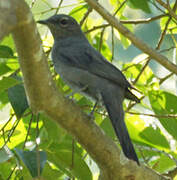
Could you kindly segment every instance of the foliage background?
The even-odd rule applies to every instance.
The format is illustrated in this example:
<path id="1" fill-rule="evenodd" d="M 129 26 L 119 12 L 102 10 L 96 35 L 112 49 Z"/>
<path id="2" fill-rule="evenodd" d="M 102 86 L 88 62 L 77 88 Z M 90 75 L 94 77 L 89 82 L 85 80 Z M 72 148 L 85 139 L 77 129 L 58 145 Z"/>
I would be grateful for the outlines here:
<path id="1" fill-rule="evenodd" d="M 160 65 L 139 50 L 124 36 L 108 25 L 107 22 L 94 11 L 83 1 L 63 0 L 64 1 L 51 0 L 26 0 L 34 16 L 35 20 L 44 19 L 56 13 L 62 13 L 69 14 L 75 18 L 82 24 L 82 28 L 91 44 L 97 49 L 110 61 L 123 71 L 128 80 L 133 83 L 140 93 L 135 92 L 142 100 L 140 104 L 133 104 L 126 100 L 124 104 L 125 113 L 125 120 L 131 137 L 138 155 L 140 162 L 160 173 L 175 178 L 177 170 L 177 153 L 176 149 L 177 129 L 177 114 L 176 77 L 164 67 Z M 69 134 L 50 119 L 43 114 L 34 115 L 28 105 L 23 85 L 22 74 L 19 68 L 18 57 L 11 34 L 1 42 L 0 49 L 0 143 L 1 147 L 0 154 L 0 179 L 30 179 L 37 176 L 42 172 L 42 177 L 46 179 L 66 179 L 67 177 L 87 180 L 92 179 L 97 179 L 100 170 L 85 150 Z M 166 56 L 176 64 L 176 40 L 177 20 L 169 15 L 166 9 L 160 5 L 157 1 L 149 0 L 112 0 L 106 1 L 102 0 L 98 1 L 113 14 L 116 12 L 115 16 L 130 30 L 152 47 Z M 50 56 L 50 51 L 52 46 L 53 40 L 51 35 L 47 28 L 40 25 L 38 26 L 42 39 L 44 48 L 49 60 L 50 69 L 54 79 L 58 87 L 66 96 L 72 91 L 54 71 Z M 106 113 L 103 107 L 98 107 L 94 113 L 95 121 L 105 132 L 109 136 L 119 145 Z M 91 111 L 92 106 L 92 102 L 78 94 L 74 94 L 74 98 L 76 103 L 87 113 Z M 176 7 L 177 1 L 167 1 L 172 8 Z M 87 17 L 84 22 L 83 17 Z M 41 169 L 38 168 L 40 163 Z"/>

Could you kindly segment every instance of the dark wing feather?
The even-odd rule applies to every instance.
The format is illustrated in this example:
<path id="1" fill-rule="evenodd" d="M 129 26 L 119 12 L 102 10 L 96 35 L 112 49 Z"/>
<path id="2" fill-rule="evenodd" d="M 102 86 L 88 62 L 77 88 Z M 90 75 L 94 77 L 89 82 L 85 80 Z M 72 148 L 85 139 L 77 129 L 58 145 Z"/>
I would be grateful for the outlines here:
<path id="1" fill-rule="evenodd" d="M 131 86 L 122 73 L 122 72 L 113 65 L 106 60 L 102 55 L 91 46 L 86 46 L 84 49 L 83 47 L 81 48 L 85 50 L 84 51 L 77 52 L 72 53 L 72 57 L 70 57 L 70 54 L 63 53 L 61 52 L 60 54 L 63 58 L 64 59 L 68 61 L 68 65 L 72 65 L 74 67 L 83 69 L 102 78 L 106 79 L 115 83 L 124 88 L 128 88 L 131 87 Z M 78 47 L 76 50 L 77 51 Z M 71 61 L 72 59 L 72 63 Z"/>

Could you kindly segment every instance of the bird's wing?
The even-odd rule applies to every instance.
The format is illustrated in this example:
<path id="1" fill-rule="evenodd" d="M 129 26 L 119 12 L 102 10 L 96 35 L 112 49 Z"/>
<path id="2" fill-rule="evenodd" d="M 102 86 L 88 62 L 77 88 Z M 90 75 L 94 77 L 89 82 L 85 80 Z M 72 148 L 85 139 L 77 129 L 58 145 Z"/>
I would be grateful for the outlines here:
<path id="1" fill-rule="evenodd" d="M 113 65 L 106 60 L 100 53 L 90 46 L 86 46 L 85 48 L 80 48 L 85 50 L 81 51 L 80 51 L 76 53 L 77 49 L 74 53 L 73 52 L 71 57 L 70 53 L 67 54 L 63 52 L 62 54 L 61 52 L 61 58 L 66 59 L 64 60 L 69 62 L 67 64 L 77 68 L 81 68 L 82 69 L 90 72 L 91 73 L 113 82 L 124 88 L 132 87 L 131 86 L 129 82 L 128 82 L 122 72 Z"/>

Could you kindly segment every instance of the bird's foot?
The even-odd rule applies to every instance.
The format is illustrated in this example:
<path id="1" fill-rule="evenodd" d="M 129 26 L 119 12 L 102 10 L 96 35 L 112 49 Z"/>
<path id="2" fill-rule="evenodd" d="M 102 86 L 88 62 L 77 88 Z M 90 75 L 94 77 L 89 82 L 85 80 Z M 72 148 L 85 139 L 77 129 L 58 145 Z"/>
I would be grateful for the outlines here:
<path id="1" fill-rule="evenodd" d="M 98 101 L 96 101 L 92 109 L 92 110 L 88 115 L 92 121 L 93 120 L 96 119 L 94 117 L 94 113 L 98 103 Z"/>

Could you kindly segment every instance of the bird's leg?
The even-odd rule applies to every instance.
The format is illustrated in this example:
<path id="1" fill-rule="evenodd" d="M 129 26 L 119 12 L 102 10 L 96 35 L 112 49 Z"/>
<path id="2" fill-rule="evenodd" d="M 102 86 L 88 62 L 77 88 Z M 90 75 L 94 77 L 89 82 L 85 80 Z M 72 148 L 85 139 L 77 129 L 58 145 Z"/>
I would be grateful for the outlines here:
<path id="1" fill-rule="evenodd" d="M 96 100 L 96 101 L 92 109 L 92 111 L 87 115 L 92 119 L 94 119 L 94 115 L 93 115 L 96 108 L 98 104 L 98 100 Z"/>

